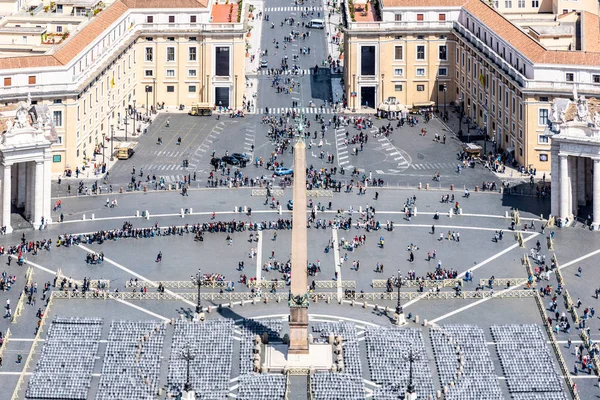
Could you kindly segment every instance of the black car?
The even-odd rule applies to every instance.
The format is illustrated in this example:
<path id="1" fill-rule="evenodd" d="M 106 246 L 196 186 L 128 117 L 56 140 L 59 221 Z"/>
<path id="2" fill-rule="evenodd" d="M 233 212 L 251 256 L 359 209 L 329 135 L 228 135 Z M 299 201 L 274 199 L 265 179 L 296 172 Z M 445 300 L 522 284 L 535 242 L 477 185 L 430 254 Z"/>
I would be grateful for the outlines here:
<path id="1" fill-rule="evenodd" d="M 236 158 L 232 156 L 223 156 L 221 160 L 226 163 L 230 165 L 234 165 L 236 166 L 240 164 L 240 161 Z"/>
<path id="2" fill-rule="evenodd" d="M 221 158 L 217 158 L 213 157 L 210 162 L 210 163 L 214 168 L 218 168 L 220 165 L 222 161 Z"/>
<path id="3" fill-rule="evenodd" d="M 243 161 L 248 162 L 250 161 L 249 157 L 245 154 L 239 153 L 233 153 L 232 156 L 233 157 L 237 158 L 239 161 Z"/>

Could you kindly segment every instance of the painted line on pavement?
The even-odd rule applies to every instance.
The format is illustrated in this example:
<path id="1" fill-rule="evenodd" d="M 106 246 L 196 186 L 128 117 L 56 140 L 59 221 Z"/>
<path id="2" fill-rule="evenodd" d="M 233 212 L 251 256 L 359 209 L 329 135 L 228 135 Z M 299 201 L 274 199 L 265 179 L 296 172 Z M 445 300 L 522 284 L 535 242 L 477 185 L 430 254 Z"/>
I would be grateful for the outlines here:
<path id="1" fill-rule="evenodd" d="M 592 252 L 578 258 L 574 260 L 568 262 L 560 266 L 559 269 L 561 270 L 572 265 L 581 261 L 588 258 L 600 253 L 600 249 L 597 250 Z"/>
<path id="2" fill-rule="evenodd" d="M 137 277 L 138 279 L 143 281 L 147 281 L 150 286 L 157 288 L 158 284 L 150 279 L 147 278 L 137 273 L 114 261 L 109 258 L 105 257 L 104 261 L 109 263 L 133 276 Z M 167 289 L 165 289 L 165 292 L 173 296 L 179 300 L 187 304 L 195 307 L 197 304 L 184 298 L 178 294 Z M 77 246 L 87 252 L 97 254 L 95 251 L 83 245 L 79 244 Z M 127 303 L 129 305 L 136 308 L 133 304 Z M 119 301 L 122 299 L 114 299 Z"/>
<path id="3" fill-rule="evenodd" d="M 165 322 L 169 322 L 172 320 L 171 319 L 158 314 L 139 306 L 128 302 L 122 299 L 113 297 L 112 295 L 109 295 L 108 298 L 116 301 L 123 304 L 136 309 L 152 316 L 156 318 L 158 318 L 164 321 Z M 181 299 L 184 300 L 186 299 Z"/>

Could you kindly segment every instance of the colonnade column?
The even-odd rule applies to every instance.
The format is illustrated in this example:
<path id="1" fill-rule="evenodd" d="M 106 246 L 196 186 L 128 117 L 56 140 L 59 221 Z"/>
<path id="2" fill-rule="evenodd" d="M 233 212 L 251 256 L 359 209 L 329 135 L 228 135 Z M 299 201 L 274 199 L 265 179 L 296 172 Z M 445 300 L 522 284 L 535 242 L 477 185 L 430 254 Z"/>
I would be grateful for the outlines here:
<path id="1" fill-rule="evenodd" d="M 600 159 L 592 159 L 593 165 L 593 227 L 596 231 L 600 226 Z"/>
<path id="2" fill-rule="evenodd" d="M 560 202 L 559 217 L 563 219 L 570 216 L 569 197 L 569 192 L 570 188 L 569 181 L 569 169 L 568 156 L 565 154 L 559 154 L 560 170 Z"/>
<path id="3" fill-rule="evenodd" d="M 586 158 L 582 157 L 577 157 L 577 196 L 576 201 L 578 206 L 585 206 L 586 201 L 585 200 L 586 191 L 585 184 L 586 168 L 585 170 Z"/>
<path id="4" fill-rule="evenodd" d="M 2 190 L 2 226 L 6 227 L 6 233 L 12 232 L 12 228 L 10 224 L 11 214 L 11 187 L 12 183 L 11 174 L 11 168 L 12 164 L 3 164 Z"/>
<path id="5" fill-rule="evenodd" d="M 560 213 L 560 191 L 559 187 L 560 177 L 560 170 L 559 155 L 558 146 L 552 146 L 551 155 L 551 216 L 558 217 Z"/>
<path id="6" fill-rule="evenodd" d="M 44 177 L 44 165 L 42 161 L 35 161 L 35 175 L 34 180 L 35 184 L 34 195 L 34 211 L 32 220 L 34 228 L 38 228 L 40 227 L 43 209 L 43 205 L 44 189 L 43 185 Z"/>
<path id="7" fill-rule="evenodd" d="M 578 213 L 578 204 L 577 206 L 578 190 L 577 186 L 578 182 L 577 161 L 579 157 L 575 156 L 571 156 L 569 159 L 569 168 L 570 198 L 569 204 L 571 213 L 576 216 Z"/>
<path id="8" fill-rule="evenodd" d="M 48 149 L 44 158 L 43 169 L 44 167 L 43 178 L 43 195 L 42 210 L 42 214 L 47 222 L 50 223 L 52 222 L 51 215 L 51 180 L 52 156 L 49 149 Z"/>

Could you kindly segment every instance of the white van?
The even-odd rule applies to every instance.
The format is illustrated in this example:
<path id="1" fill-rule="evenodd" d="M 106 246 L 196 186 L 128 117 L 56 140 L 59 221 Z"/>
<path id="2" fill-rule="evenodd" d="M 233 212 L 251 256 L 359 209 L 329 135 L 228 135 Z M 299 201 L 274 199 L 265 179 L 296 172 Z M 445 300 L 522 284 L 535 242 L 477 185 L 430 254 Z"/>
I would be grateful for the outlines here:
<path id="1" fill-rule="evenodd" d="M 320 29 L 324 29 L 324 21 L 321 19 L 312 19 L 309 23 L 309 27 L 311 28 Z"/>

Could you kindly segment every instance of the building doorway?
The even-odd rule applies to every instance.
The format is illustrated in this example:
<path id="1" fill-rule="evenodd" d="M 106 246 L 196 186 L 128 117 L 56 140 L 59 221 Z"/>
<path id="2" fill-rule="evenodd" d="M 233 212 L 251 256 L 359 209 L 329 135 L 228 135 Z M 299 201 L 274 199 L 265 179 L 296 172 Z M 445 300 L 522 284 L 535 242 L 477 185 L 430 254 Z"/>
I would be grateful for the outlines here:
<path id="1" fill-rule="evenodd" d="M 374 108 L 376 107 L 375 100 L 375 87 L 373 86 L 371 87 L 361 87 L 360 102 L 361 106 L 365 106 L 370 108 Z"/>
<path id="2" fill-rule="evenodd" d="M 230 100 L 229 95 L 230 90 L 229 87 L 215 87 L 215 106 L 229 108 L 230 104 Z"/>

